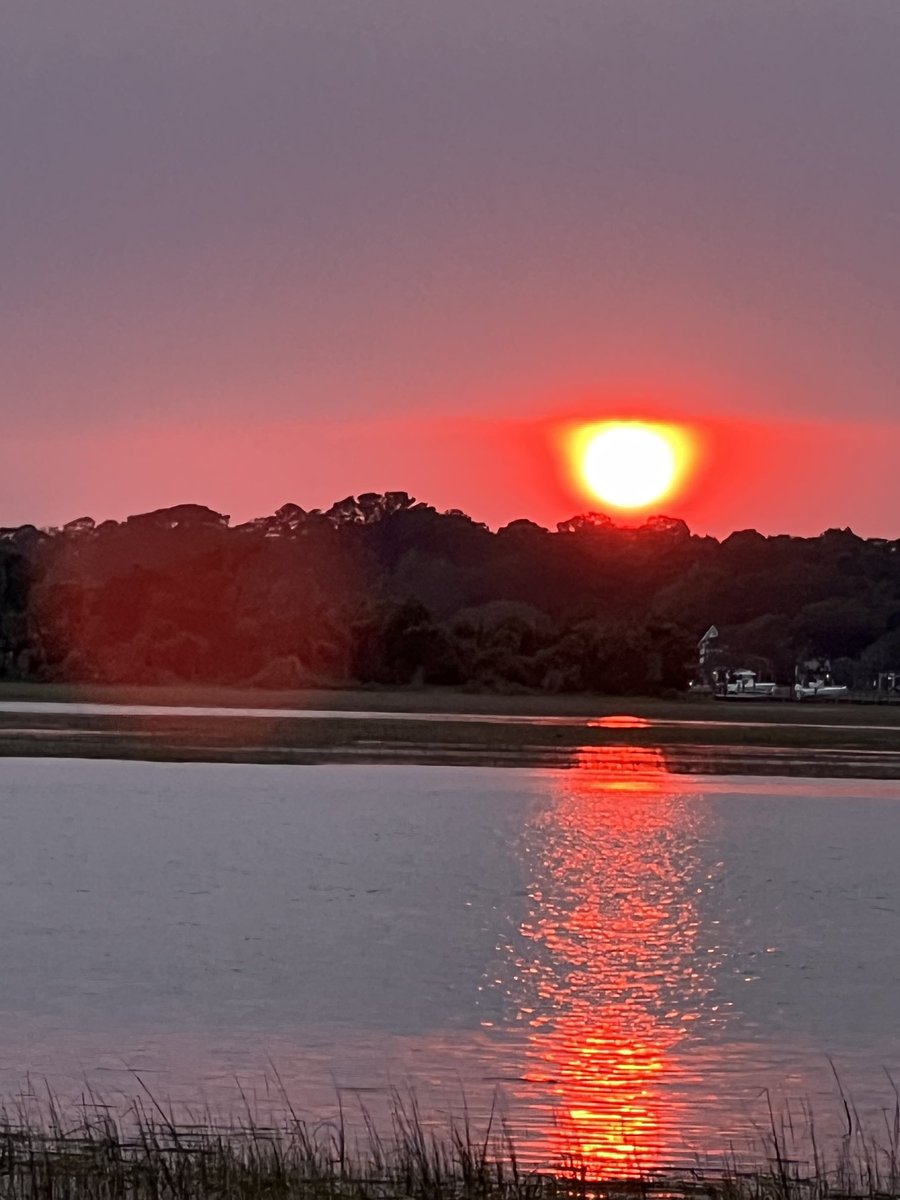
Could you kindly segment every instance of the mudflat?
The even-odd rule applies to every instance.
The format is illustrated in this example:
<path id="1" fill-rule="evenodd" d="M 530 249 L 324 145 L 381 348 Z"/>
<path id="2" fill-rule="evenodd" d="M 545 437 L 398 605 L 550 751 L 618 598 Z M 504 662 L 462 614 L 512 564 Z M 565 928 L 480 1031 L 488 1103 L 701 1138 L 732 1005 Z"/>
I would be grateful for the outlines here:
<path id="1" fill-rule="evenodd" d="M 509 716 L 592 717 L 631 715 L 658 720 L 753 722 L 777 725 L 795 724 L 900 726 L 900 702 L 878 704 L 843 701 L 718 701 L 708 695 L 668 699 L 585 694 L 556 695 L 544 693 L 503 694 L 467 691 L 459 688 L 385 688 L 278 690 L 201 685 L 141 686 L 98 684 L 81 685 L 0 681 L 0 702 L 52 703 L 274 709 L 313 711 Z"/>
<path id="2" fill-rule="evenodd" d="M 592 696 L 491 695 L 439 689 L 281 692 L 216 688 L 75 687 L 6 683 L 0 687 L 0 755 L 99 757 L 171 761 L 296 762 L 474 762 L 498 765 L 573 765 L 579 753 L 598 747 L 662 748 L 669 771 L 853 775 L 859 777 L 900 778 L 900 706 L 818 702 L 718 702 L 707 697 L 678 700 Z"/>

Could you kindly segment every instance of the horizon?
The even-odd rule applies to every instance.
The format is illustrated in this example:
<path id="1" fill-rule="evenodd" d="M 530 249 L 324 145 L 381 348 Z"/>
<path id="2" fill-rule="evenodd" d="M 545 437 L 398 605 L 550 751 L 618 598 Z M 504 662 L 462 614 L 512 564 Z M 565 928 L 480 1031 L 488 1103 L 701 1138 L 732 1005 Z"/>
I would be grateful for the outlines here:
<path id="1" fill-rule="evenodd" d="M 402 478 L 411 494 L 428 494 L 434 507 L 474 511 L 493 528 L 523 516 L 549 527 L 599 505 L 576 476 L 560 447 L 566 428 L 589 422 L 584 408 L 549 418 L 508 422 L 492 418 L 374 419 L 349 428 L 318 421 L 311 435 L 307 423 L 270 423 L 257 426 L 251 438 L 240 425 L 142 428 L 136 447 L 131 428 L 113 429 L 101 440 L 91 431 L 36 434 L 30 441 L 8 436 L 4 444 L 9 458 L 23 465 L 40 460 L 55 486 L 46 491 L 42 474 L 26 473 L 8 500 L 0 493 L 0 522 L 53 527 L 72 519 L 71 513 L 106 513 L 113 519 L 180 503 L 185 494 L 203 495 L 209 506 L 242 520 L 277 509 L 289 493 L 307 510 L 329 506 L 337 496 L 388 491 Z M 678 496 L 661 500 L 672 516 L 686 521 L 693 531 L 721 538 L 738 529 L 755 528 L 768 535 L 815 536 L 825 529 L 851 527 L 863 537 L 900 537 L 900 522 L 885 502 L 885 491 L 896 470 L 897 452 L 892 423 L 831 420 L 811 429 L 806 422 L 785 422 L 774 428 L 761 421 L 687 418 L 679 422 L 698 436 L 703 453 Z M 643 408 L 652 420 L 657 411 Z"/>
<path id="2" fill-rule="evenodd" d="M 0 525 L 0 537 L 30 527 L 47 534 L 62 533 L 79 522 L 92 521 L 91 533 L 108 524 L 123 526 L 133 519 L 181 509 L 198 509 L 206 511 L 222 519 L 227 530 L 234 531 L 275 515 L 283 508 L 295 507 L 306 516 L 328 516 L 333 509 L 348 500 L 356 501 L 366 496 L 406 495 L 410 501 L 409 507 L 423 507 L 431 509 L 439 516 L 462 516 L 494 535 L 519 522 L 525 522 L 548 534 L 562 533 L 560 526 L 579 518 L 600 518 L 598 525 L 619 532 L 650 532 L 657 523 L 666 522 L 684 526 L 692 537 L 710 538 L 721 543 L 733 536 L 744 533 L 754 533 L 764 538 L 787 538 L 803 540 L 815 540 L 831 533 L 849 534 L 866 542 L 900 542 L 900 532 L 896 538 L 862 534 L 850 526 L 829 526 L 814 533 L 798 533 L 785 529 L 772 532 L 765 532 L 753 526 L 735 528 L 720 536 L 693 528 L 683 519 L 665 511 L 647 510 L 630 518 L 624 513 L 596 508 L 575 511 L 551 525 L 540 523 L 524 513 L 500 524 L 491 524 L 474 513 L 457 506 L 439 507 L 427 499 L 402 489 L 388 489 L 384 492 L 358 492 L 335 498 L 329 505 L 306 507 L 288 499 L 268 512 L 235 515 L 213 507 L 200 500 L 186 500 L 115 516 L 84 513 L 53 524 L 39 524 L 27 521 L 16 525 Z"/>

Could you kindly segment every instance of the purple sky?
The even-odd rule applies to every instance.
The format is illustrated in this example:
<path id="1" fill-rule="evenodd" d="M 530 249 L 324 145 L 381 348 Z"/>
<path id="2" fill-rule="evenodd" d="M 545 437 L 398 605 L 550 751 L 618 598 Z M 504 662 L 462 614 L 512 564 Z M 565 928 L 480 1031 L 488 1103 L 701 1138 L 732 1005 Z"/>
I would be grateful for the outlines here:
<path id="1" fill-rule="evenodd" d="M 893 481 L 900 466 L 900 153 L 900 5 L 894 0 L 688 1 L 374 0 L 184 0 L 7 0 L 0 14 L 0 127 L 2 131 L 0 385 L 0 524 L 57 523 L 88 512 L 99 519 L 185 499 L 209 503 L 241 518 L 287 501 L 321 507 L 347 492 L 400 487 L 496 523 L 519 516 L 556 520 L 588 506 L 551 482 L 534 432 L 574 413 L 596 420 L 645 405 L 652 414 L 718 423 L 733 471 L 745 464 L 753 487 L 698 495 L 687 517 L 700 532 L 752 525 L 801 533 L 851 523 L 860 533 L 900 536 Z M 772 436 L 749 443 L 746 465 L 737 452 L 749 423 Z"/>

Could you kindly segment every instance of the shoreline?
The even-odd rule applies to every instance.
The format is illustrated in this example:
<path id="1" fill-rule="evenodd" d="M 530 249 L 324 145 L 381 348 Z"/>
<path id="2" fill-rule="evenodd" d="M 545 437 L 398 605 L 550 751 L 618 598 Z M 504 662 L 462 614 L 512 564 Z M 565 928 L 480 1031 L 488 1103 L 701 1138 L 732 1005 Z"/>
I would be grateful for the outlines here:
<path id="1" fill-rule="evenodd" d="M 576 696 L 472 696 L 466 693 L 433 691 L 252 693 L 233 689 L 62 688 L 58 685 L 4 685 L 0 685 L 0 756 L 109 758 L 175 762 L 312 763 L 389 763 L 581 768 L 592 753 L 596 769 L 614 770 L 618 753 L 622 770 L 647 770 L 651 751 L 658 755 L 653 773 L 789 775 L 900 779 L 900 708 L 807 703 L 735 705 L 704 699 L 669 701 Z"/>
<path id="2" fill-rule="evenodd" d="M 850 1200 L 896 1200 L 900 1195 L 900 1152 L 894 1136 L 884 1140 L 862 1131 L 823 1152 L 814 1140 L 798 1156 L 791 1124 L 773 1113 L 770 1129 L 757 1130 L 756 1144 L 739 1155 L 733 1147 L 723 1156 L 696 1150 L 691 1166 L 666 1165 L 627 1143 L 598 1155 L 565 1154 L 559 1161 L 539 1162 L 520 1156 L 515 1137 L 501 1116 L 462 1117 L 439 1130 L 420 1113 L 415 1097 L 396 1094 L 387 1130 L 367 1119 L 363 1137 L 353 1137 L 341 1114 L 337 1122 L 301 1120 L 290 1107 L 280 1123 L 257 1122 L 248 1107 L 244 1125 L 217 1125 L 208 1111 L 203 1122 L 183 1125 L 138 1077 L 139 1092 L 125 1121 L 91 1095 L 71 1122 L 49 1093 L 45 1110 L 3 1108 L 0 1127 L 4 1150 L 4 1196 L 129 1197 L 133 1200 L 263 1200 L 398 1200 L 576 1200 L 659 1196 L 660 1200 L 820 1200 L 831 1195 Z"/>
<path id="3" fill-rule="evenodd" d="M 363 712 L 485 716 L 590 718 L 628 714 L 653 720 L 716 721 L 743 724 L 750 720 L 772 725 L 811 724 L 893 725 L 900 731 L 900 701 L 885 702 L 760 700 L 751 702 L 721 701 L 707 695 L 669 699 L 578 693 L 555 694 L 543 693 L 500 694 L 449 688 L 323 688 L 278 691 L 269 689 L 198 685 L 152 686 L 19 682 L 0 680 L 0 702 L 132 705 L 171 707 L 197 707 L 311 710 L 337 712 Z"/>

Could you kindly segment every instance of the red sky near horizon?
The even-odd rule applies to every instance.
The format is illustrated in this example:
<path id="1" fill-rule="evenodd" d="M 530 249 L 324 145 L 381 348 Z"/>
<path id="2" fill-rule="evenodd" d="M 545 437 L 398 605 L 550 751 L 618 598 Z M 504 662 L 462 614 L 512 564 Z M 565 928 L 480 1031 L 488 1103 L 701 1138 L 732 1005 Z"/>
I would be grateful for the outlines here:
<path id="1" fill-rule="evenodd" d="M 561 432 L 569 422 L 430 418 L 331 424 L 257 424 L 251 436 L 243 426 L 163 425 L 141 431 L 139 457 L 133 454 L 133 432 L 125 427 L 99 440 L 91 434 L 41 435 L 18 449 L 25 461 L 40 459 L 56 495 L 77 496 L 82 505 L 51 511 L 50 524 L 89 514 L 99 520 L 184 502 L 205 503 L 239 521 L 271 512 L 288 501 L 322 509 L 346 495 L 400 489 L 441 509 L 456 507 L 496 528 L 522 516 L 549 527 L 580 512 L 607 511 L 620 524 L 638 523 L 657 513 L 684 519 L 693 531 L 722 537 L 739 528 L 812 537 L 828 528 L 849 526 L 863 536 L 898 537 L 893 513 L 882 504 L 897 466 L 892 429 L 879 424 L 831 423 L 827 424 L 690 421 L 700 445 L 696 466 L 673 495 L 630 514 L 601 504 L 580 479 L 577 466 L 561 452 Z M 36 493 L 31 503 L 24 494 L 18 514 L 22 522 L 47 503 Z M 848 460 L 865 465 L 851 490 L 842 485 Z M 111 505 L 110 496 L 126 498 Z"/>
<path id="2" fill-rule="evenodd" d="M 900 537 L 892 484 L 900 461 L 900 309 L 897 304 L 900 174 L 894 117 L 900 109 L 900 6 L 804 0 L 789 6 L 661 5 L 652 0 L 550 5 L 538 0 L 415 6 L 399 0 L 246 4 L 224 0 L 139 7 L 51 0 L 6 11 L 0 41 L 0 126 L 5 144 L 0 341 L 0 525 L 55 525 L 85 514 L 100 520 L 190 500 L 245 519 L 290 502 L 322 509 L 346 494 L 399 489 L 497 526 L 523 516 L 547 525 L 599 506 L 557 452 L 560 426 L 634 416 L 682 424 L 701 433 L 705 451 L 691 484 L 658 505 L 702 534 L 740 529 L 810 534 L 848 525 L 864 536 Z"/>

